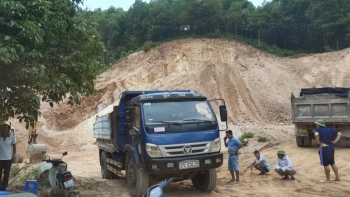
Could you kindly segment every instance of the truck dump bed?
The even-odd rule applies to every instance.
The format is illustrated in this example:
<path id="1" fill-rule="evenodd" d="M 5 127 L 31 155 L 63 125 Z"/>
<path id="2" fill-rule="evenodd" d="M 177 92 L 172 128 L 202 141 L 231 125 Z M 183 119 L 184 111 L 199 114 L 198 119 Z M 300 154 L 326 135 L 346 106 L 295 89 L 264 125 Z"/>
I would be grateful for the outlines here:
<path id="1" fill-rule="evenodd" d="M 338 143 L 342 147 L 348 147 L 348 139 L 350 136 L 350 98 L 349 96 L 350 88 L 309 88 L 307 89 L 301 89 L 300 95 L 298 96 L 291 95 L 292 121 L 295 125 L 295 132 L 297 144 L 299 146 L 311 146 L 314 135 L 314 130 L 316 129 L 315 120 L 322 119 L 326 122 L 326 126 L 334 129 L 340 131 L 343 135 L 342 139 Z"/>
<path id="2" fill-rule="evenodd" d="M 295 97 L 292 93 L 291 101 L 292 99 L 292 119 L 293 123 L 298 123 L 313 122 L 319 119 L 323 119 L 327 122 L 340 123 L 350 123 L 350 109 L 349 105 L 350 101 L 349 94 L 350 88 L 312 88 L 310 89 L 302 89 L 299 97 Z"/>

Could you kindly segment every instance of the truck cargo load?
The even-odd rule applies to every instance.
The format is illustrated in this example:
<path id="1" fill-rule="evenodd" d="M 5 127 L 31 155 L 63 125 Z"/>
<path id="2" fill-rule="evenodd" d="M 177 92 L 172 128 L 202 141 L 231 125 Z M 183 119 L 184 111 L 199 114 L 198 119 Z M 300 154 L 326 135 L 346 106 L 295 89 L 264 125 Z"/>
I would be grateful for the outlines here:
<path id="1" fill-rule="evenodd" d="M 111 137 L 111 118 L 109 114 L 101 116 L 96 116 L 96 120 L 94 124 L 93 125 L 93 137 L 95 138 L 106 139 L 110 139 Z"/>

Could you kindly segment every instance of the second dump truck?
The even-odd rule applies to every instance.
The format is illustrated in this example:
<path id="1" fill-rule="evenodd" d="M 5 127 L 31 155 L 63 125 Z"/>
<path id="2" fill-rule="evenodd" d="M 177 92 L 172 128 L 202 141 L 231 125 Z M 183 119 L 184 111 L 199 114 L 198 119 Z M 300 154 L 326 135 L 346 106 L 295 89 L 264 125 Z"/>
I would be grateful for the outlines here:
<path id="1" fill-rule="evenodd" d="M 336 145 L 340 147 L 349 147 L 350 127 L 350 88 L 335 88 L 326 87 L 322 88 L 307 88 L 301 89 L 299 96 L 295 96 L 291 93 L 292 121 L 295 126 L 295 133 L 297 146 L 302 147 L 311 147 L 315 139 L 314 134 L 316 127 L 314 122 L 319 119 L 323 119 L 326 123 L 326 126 L 334 129 L 342 133 L 342 136 Z"/>

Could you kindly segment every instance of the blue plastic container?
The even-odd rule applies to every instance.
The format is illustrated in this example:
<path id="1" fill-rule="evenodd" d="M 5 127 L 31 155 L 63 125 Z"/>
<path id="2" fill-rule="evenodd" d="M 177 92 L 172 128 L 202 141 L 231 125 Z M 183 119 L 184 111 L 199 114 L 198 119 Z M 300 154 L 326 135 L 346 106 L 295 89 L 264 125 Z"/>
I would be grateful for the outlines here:
<path id="1" fill-rule="evenodd" d="M 24 191 L 25 192 L 29 192 L 35 194 L 37 194 L 38 188 L 38 184 L 37 180 L 28 180 L 25 182 Z"/>
<path id="2" fill-rule="evenodd" d="M 5 191 L 0 191 L 0 196 L 4 195 L 2 196 L 9 195 L 11 194 L 11 192 Z"/>

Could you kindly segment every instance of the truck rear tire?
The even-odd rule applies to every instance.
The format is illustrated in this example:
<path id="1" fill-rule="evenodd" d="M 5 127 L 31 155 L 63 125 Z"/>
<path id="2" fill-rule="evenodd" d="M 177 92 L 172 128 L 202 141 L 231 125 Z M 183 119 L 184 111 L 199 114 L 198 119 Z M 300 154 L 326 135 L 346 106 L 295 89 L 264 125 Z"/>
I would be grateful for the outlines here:
<path id="1" fill-rule="evenodd" d="M 216 169 L 210 169 L 208 170 L 204 170 L 199 172 L 195 177 L 191 179 L 192 181 L 193 186 L 198 190 L 202 191 L 203 192 L 210 192 L 215 189 L 216 185 L 217 178 L 217 174 Z"/>
<path id="2" fill-rule="evenodd" d="M 347 138 L 345 137 L 341 137 L 337 143 L 334 145 L 341 148 L 344 148 L 348 147 L 347 140 Z"/>
<path id="3" fill-rule="evenodd" d="M 132 157 L 131 157 L 129 163 L 128 161 L 127 173 L 126 171 L 126 176 L 128 187 L 129 192 L 132 197 L 141 197 L 147 191 L 149 184 L 149 175 L 146 171 L 141 169 L 140 167 L 136 165 Z"/>
<path id="4" fill-rule="evenodd" d="M 304 142 L 302 137 L 300 136 L 296 136 L 296 142 L 298 147 L 304 147 Z"/>
<path id="5" fill-rule="evenodd" d="M 107 169 L 107 164 L 106 159 L 107 157 L 105 151 L 102 151 L 100 161 L 101 170 L 101 174 L 103 179 L 112 179 L 113 177 L 113 173 Z"/>
<path id="6" fill-rule="evenodd" d="M 312 143 L 312 139 L 309 137 L 303 137 L 304 146 L 307 147 L 311 147 Z"/>

